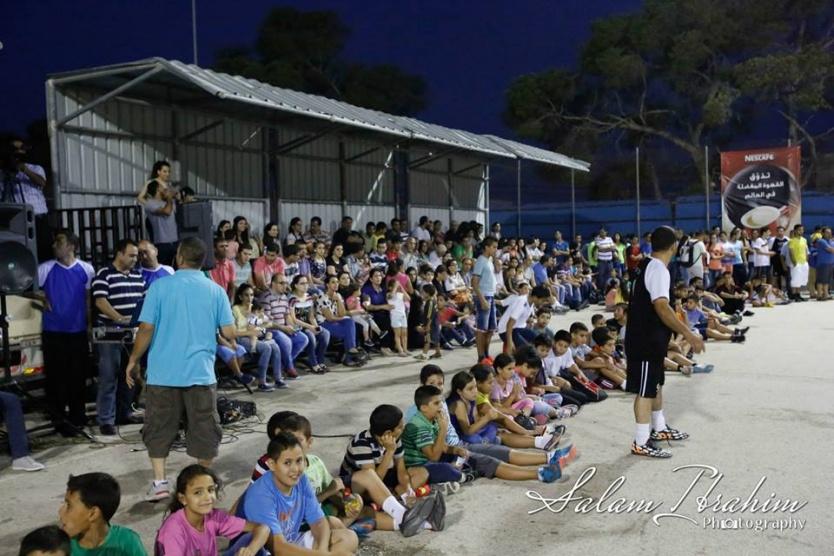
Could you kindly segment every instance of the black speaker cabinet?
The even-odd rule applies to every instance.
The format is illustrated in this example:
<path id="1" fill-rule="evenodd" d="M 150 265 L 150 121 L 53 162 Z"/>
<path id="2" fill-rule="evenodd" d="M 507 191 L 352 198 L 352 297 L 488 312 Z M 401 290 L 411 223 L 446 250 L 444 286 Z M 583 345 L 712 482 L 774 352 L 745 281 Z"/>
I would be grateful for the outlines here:
<path id="1" fill-rule="evenodd" d="M 0 244 L 7 242 L 20 244 L 27 251 L 31 254 L 31 258 L 35 267 L 37 266 L 37 243 L 35 223 L 35 216 L 33 208 L 29 204 L 0 203 Z M 18 258 L 23 255 L 16 251 Z M 34 285 L 37 290 L 37 279 Z"/>
<path id="2" fill-rule="evenodd" d="M 215 262 L 214 256 L 213 241 L 212 206 L 210 201 L 196 201 L 189 203 L 182 204 L 177 207 L 176 215 L 179 237 L 182 239 L 190 237 L 196 237 L 202 240 L 206 246 L 206 257 L 203 268 L 205 270 L 213 269 Z"/>

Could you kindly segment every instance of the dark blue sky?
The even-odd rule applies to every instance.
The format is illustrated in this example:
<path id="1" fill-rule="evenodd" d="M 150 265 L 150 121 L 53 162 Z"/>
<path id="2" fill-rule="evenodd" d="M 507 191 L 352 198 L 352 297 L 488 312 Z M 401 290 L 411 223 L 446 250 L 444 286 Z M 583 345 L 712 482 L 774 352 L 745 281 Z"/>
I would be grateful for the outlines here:
<path id="1" fill-rule="evenodd" d="M 575 63 L 579 48 L 588 35 L 591 22 L 598 17 L 638 9 L 638 0 L 501 1 L 495 0 L 424 0 L 417 2 L 309 0 L 281 1 L 252 0 L 246 1 L 197 0 L 199 65 L 210 66 L 219 47 L 252 44 L 264 15 L 275 5 L 289 5 L 305 10 L 331 10 L 338 13 L 351 31 L 345 55 L 350 60 L 372 63 L 392 63 L 427 79 L 430 98 L 428 108 L 417 116 L 428 121 L 478 132 L 511 135 L 501 122 L 505 90 L 515 76 L 556 66 L 569 67 Z M 192 61 L 190 0 L 133 0 L 33 0 L 18 3 L 0 23 L 0 70 L 4 76 L 0 94 L 0 130 L 23 132 L 30 121 L 44 117 L 44 83 L 47 73 L 112 64 L 154 56 Z"/>

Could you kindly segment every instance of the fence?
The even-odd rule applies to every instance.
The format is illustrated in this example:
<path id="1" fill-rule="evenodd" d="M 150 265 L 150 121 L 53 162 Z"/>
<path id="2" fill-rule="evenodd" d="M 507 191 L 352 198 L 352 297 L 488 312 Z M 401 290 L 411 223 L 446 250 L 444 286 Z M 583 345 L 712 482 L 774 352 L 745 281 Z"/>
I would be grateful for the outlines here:
<path id="1" fill-rule="evenodd" d="M 522 209 L 521 230 L 516 226 L 516 209 L 490 210 L 490 223 L 500 222 L 505 236 L 517 236 L 551 238 L 555 230 L 561 230 L 564 235 L 579 233 L 586 237 L 597 232 L 604 225 L 611 233 L 631 234 L 638 233 L 637 206 L 635 201 L 576 202 L 576 231 L 572 230 L 571 208 L 569 201 L 561 204 L 526 206 Z M 640 232 L 644 233 L 660 225 L 670 225 L 689 231 L 707 227 L 705 197 L 680 197 L 675 200 L 648 200 L 640 202 Z M 809 230 L 818 225 L 834 225 L 834 194 L 810 191 L 802 194 L 802 221 Z M 709 227 L 721 225 L 721 198 L 714 194 L 709 201 Z"/>
<path id="2" fill-rule="evenodd" d="M 71 230 L 79 236 L 80 242 L 78 257 L 90 263 L 97 269 L 109 264 L 115 252 L 115 245 L 120 239 L 129 238 L 137 241 L 145 237 L 141 206 L 126 206 L 91 208 L 60 209 L 49 212 L 50 224 L 54 229 L 61 228 Z"/>

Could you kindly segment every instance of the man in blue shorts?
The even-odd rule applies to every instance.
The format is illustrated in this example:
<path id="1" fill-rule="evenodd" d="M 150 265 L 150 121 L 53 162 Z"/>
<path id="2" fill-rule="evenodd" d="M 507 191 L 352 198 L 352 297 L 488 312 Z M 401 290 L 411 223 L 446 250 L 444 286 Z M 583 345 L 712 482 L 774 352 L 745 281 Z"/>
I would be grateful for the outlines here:
<path id="1" fill-rule="evenodd" d="M 497 327 L 496 309 L 494 297 L 496 292 L 496 282 L 493 262 L 493 258 L 497 250 L 497 240 L 493 237 L 486 237 L 481 244 L 482 252 L 478 258 L 473 269 L 471 283 L 475 299 L 476 313 L 476 341 L 478 362 L 489 356 L 489 344 L 493 334 Z"/>

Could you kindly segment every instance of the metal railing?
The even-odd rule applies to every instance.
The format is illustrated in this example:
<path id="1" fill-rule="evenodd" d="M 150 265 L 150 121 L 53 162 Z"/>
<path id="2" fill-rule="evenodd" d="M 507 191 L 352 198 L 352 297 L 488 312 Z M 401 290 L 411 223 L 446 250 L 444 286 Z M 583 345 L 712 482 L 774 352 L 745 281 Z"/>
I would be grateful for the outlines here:
<path id="1" fill-rule="evenodd" d="M 62 228 L 71 230 L 78 235 L 80 242 L 77 256 L 93 265 L 97 269 L 107 265 L 113 258 L 116 243 L 122 239 L 128 238 L 138 241 L 146 237 L 145 220 L 142 207 L 135 205 L 128 206 L 60 209 L 50 212 L 50 226 L 54 229 Z"/>

